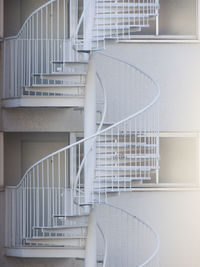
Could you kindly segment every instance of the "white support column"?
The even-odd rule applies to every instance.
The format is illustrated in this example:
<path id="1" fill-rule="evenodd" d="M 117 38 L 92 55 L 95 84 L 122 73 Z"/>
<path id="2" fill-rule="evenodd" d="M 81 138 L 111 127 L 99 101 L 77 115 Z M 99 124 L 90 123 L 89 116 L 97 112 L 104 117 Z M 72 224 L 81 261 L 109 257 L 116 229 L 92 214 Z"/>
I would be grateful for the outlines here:
<path id="1" fill-rule="evenodd" d="M 156 36 L 159 36 L 159 13 L 157 10 L 156 23 Z M 159 1 L 157 1 L 157 4 L 159 4 Z"/>
<path id="2" fill-rule="evenodd" d="M 159 36 L 159 15 L 157 15 L 156 18 L 156 36 Z"/>
<path id="3" fill-rule="evenodd" d="M 84 117 L 84 137 L 86 138 L 92 135 L 96 132 L 96 86 L 95 81 L 96 77 L 95 76 L 94 55 L 92 54 L 90 59 L 88 73 L 86 83 L 85 94 Z M 92 200 L 93 181 L 94 179 L 95 172 L 96 154 L 95 147 L 94 145 L 91 151 L 91 147 L 94 143 L 94 139 L 92 139 L 85 142 L 84 148 L 84 152 L 87 157 L 84 168 L 84 175 L 85 179 L 84 183 L 85 189 L 85 203 L 90 203 Z"/>
<path id="4" fill-rule="evenodd" d="M 95 5 L 96 1 L 86 0 L 84 0 L 84 10 L 86 7 L 86 10 L 84 18 L 83 36 L 84 40 L 84 45 L 83 49 L 86 50 L 91 50 L 92 46 L 92 32 L 94 20 L 95 12 Z"/>
<path id="5" fill-rule="evenodd" d="M 4 136 L 2 132 L 0 132 L 0 187 L 4 186 Z"/>
<path id="6" fill-rule="evenodd" d="M 96 86 L 95 82 L 96 78 L 95 71 L 95 61 L 94 56 L 92 53 L 90 60 L 87 78 L 86 85 L 85 93 L 84 120 L 84 136 L 85 138 L 90 136 L 96 132 Z M 95 144 L 92 150 L 90 150 L 92 145 L 94 144 L 94 139 L 86 142 L 84 146 L 84 152 L 87 157 L 84 168 L 84 173 L 85 181 L 84 179 L 85 199 L 85 203 L 90 203 L 92 200 L 93 184 L 95 173 L 96 155 Z M 85 267 L 96 267 L 96 222 L 94 210 L 92 209 L 89 217 L 88 230 L 88 234 L 86 248 Z M 89 211 L 89 207 L 86 207 L 86 211 Z"/>
<path id="7" fill-rule="evenodd" d="M 97 265 L 97 256 L 96 239 L 96 223 L 95 210 L 93 209 L 90 214 L 88 224 L 88 232 L 86 248 L 85 257 L 85 267 L 96 267 Z"/>

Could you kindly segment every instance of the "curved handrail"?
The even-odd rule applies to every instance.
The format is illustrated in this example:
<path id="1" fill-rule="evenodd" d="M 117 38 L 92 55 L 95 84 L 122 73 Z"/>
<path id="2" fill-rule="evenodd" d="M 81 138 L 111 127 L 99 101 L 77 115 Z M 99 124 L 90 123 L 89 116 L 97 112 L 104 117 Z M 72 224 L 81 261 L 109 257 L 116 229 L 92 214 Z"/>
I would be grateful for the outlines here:
<path id="1" fill-rule="evenodd" d="M 138 266 L 140 267 L 144 267 L 152 261 L 158 254 L 160 245 L 160 241 L 158 233 L 157 233 L 151 225 L 143 220 L 137 216 L 126 210 L 114 205 L 107 202 L 102 205 L 105 205 L 118 210 L 134 218 L 139 222 L 146 226 L 154 235 L 156 242 L 156 246 L 151 256 L 143 263 Z"/>
<path id="2" fill-rule="evenodd" d="M 90 2 L 90 0 L 88 0 L 88 2 L 83 11 L 79 20 L 79 22 L 76 28 L 75 34 L 74 38 L 77 36 L 80 29 L 80 27 L 82 23 L 87 9 L 88 9 Z"/>
<path id="3" fill-rule="evenodd" d="M 104 252 L 103 266 L 101 267 L 106 267 L 107 256 L 108 252 L 108 245 L 107 240 L 103 231 L 98 222 L 97 225 L 97 226 L 103 238 L 104 242 L 105 249 L 104 247 L 105 254 Z"/>
<path id="4" fill-rule="evenodd" d="M 101 131 L 103 124 L 104 123 L 107 109 L 107 100 L 105 87 L 104 87 L 99 75 L 97 71 L 96 73 L 96 76 L 100 84 L 102 89 L 103 89 L 104 101 L 104 108 L 102 118 L 100 124 L 98 128 L 97 133 Z M 92 149 L 95 141 L 95 138 L 93 144 L 91 144 L 91 146 L 88 150 L 87 154 L 85 154 L 83 158 L 77 174 L 76 177 L 73 187 L 74 189 L 74 191 L 78 183 L 78 181 L 80 177 L 81 172 L 83 168 L 83 167 L 88 155 Z"/>
<path id="5" fill-rule="evenodd" d="M 17 35 L 13 36 L 10 36 L 3 39 L 7 40 L 12 39 L 16 39 L 20 37 L 20 35 L 22 32 L 24 28 L 30 19 L 38 12 L 52 3 L 56 1 L 57 0 L 50 0 L 50 1 L 44 4 L 31 13 L 27 18 L 23 24 L 20 30 Z"/>
<path id="6" fill-rule="evenodd" d="M 26 172 L 19 183 L 16 187 L 19 187 L 23 182 L 26 176 L 33 168 L 41 163 L 46 160 L 66 150 L 68 150 L 76 146 L 84 143 L 85 142 L 95 138 L 95 137 L 99 136 L 107 131 L 108 131 L 123 123 L 128 121 L 138 116 L 144 112 L 148 110 L 158 101 L 160 94 L 160 90 L 159 86 L 156 81 L 154 81 L 152 77 L 133 64 L 121 59 L 119 59 L 113 56 L 108 55 L 102 52 L 97 52 L 104 56 L 123 63 L 128 65 L 136 70 L 150 80 L 154 85 L 157 90 L 157 93 L 154 99 L 147 105 L 143 108 L 131 115 L 127 117 L 100 131 L 86 138 L 80 140 L 76 142 L 54 152 L 41 159 L 31 166 Z"/>

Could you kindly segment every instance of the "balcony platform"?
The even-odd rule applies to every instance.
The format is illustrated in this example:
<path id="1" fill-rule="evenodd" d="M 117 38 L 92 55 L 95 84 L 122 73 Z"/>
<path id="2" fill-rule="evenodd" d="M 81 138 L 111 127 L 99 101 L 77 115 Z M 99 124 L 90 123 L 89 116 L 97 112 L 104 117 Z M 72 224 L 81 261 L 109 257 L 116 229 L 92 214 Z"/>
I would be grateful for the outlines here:
<path id="1" fill-rule="evenodd" d="M 16 98 L 3 99 L 2 101 L 2 105 L 4 108 L 8 108 L 27 107 L 76 107 L 84 107 L 84 96 L 70 95 L 68 96 L 24 96 Z"/>
<path id="2" fill-rule="evenodd" d="M 79 258 L 84 259 L 85 257 L 85 250 L 84 248 L 76 247 L 51 247 L 40 246 L 36 247 L 21 247 L 9 248 L 5 248 L 5 254 L 6 256 L 24 258 Z"/>

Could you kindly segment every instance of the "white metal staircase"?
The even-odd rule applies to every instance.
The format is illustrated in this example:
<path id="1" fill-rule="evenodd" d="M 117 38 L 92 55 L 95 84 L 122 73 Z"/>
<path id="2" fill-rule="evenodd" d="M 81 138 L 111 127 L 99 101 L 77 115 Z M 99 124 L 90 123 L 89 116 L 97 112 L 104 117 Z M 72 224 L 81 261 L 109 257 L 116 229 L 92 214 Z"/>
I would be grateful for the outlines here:
<path id="1" fill-rule="evenodd" d="M 86 2 L 86 7 L 79 22 L 79 26 L 83 23 L 84 33 L 83 39 L 81 35 L 82 28 L 77 26 L 77 30 L 76 34 L 77 38 L 76 43 L 76 49 L 80 51 L 87 51 L 105 49 L 105 41 L 109 39 L 113 39 L 117 40 L 124 39 L 130 39 L 134 32 L 139 31 L 143 28 L 150 26 L 149 21 L 154 18 L 158 15 L 159 3 L 157 0 L 149 1 L 141 0 L 143 1 L 120 0 L 114 1 L 99 0 L 95 1 L 90 1 Z"/>
<path id="2" fill-rule="evenodd" d="M 100 109 L 101 119 L 94 132 L 79 141 L 51 154 L 37 162 L 27 170 L 17 187 L 6 187 L 6 254 L 11 256 L 32 257 L 47 257 L 86 258 L 86 267 L 93 266 L 88 258 L 88 251 L 92 237 L 91 233 L 95 235 L 90 223 L 92 215 L 96 218 L 98 227 L 98 252 L 94 262 L 103 266 L 159 266 L 158 259 L 159 242 L 157 234 L 149 225 L 130 213 L 117 207 L 108 204 L 108 194 L 132 191 L 134 186 L 155 179 L 159 165 L 158 108 L 159 88 L 155 81 L 147 74 L 133 65 L 121 59 L 99 51 L 105 48 L 106 40 L 130 39 L 132 34 L 137 30 L 149 26 L 149 20 L 157 17 L 159 5 L 157 0 L 105 0 L 85 1 L 85 6 L 79 21 L 75 35 L 73 39 L 67 39 L 66 30 L 67 0 L 51 0 L 33 13 L 29 17 L 16 37 L 12 37 L 5 40 L 4 58 L 4 98 L 34 98 L 32 105 L 37 106 L 36 101 L 41 101 L 41 106 L 54 106 L 53 102 L 57 98 L 64 99 L 61 105 L 65 107 L 85 107 L 85 114 L 88 106 L 87 97 L 90 82 L 96 80 L 103 104 Z M 109 69 L 113 71 L 108 75 L 114 75 L 114 79 L 105 76 Z M 70 171 L 68 167 L 68 156 L 72 162 Z M 120 233 L 120 240 L 116 240 L 115 233 Z M 96 120 L 96 109 L 92 118 Z M 112 121 L 107 126 L 106 121 Z M 69 186 L 69 172 L 71 184 Z M 117 223 L 119 217 L 121 224 Z M 133 102 L 128 101 L 132 97 Z"/>

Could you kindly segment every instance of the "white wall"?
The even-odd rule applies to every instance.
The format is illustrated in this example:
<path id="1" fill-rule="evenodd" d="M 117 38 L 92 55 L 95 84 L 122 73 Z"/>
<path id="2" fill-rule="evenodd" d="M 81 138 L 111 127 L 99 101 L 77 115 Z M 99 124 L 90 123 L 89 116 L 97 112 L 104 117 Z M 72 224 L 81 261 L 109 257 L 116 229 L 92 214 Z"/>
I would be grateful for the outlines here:
<path id="1" fill-rule="evenodd" d="M 43 109 L 35 108 L 20 108 L 18 109 L 4 109 L 2 112 L 2 119 L 3 127 L 4 131 L 12 132 L 27 131 L 37 132 L 44 131 L 56 132 L 83 131 L 83 114 L 80 110 L 74 111 L 73 109 L 55 108 L 49 109 L 51 108 L 41 108 Z"/>

